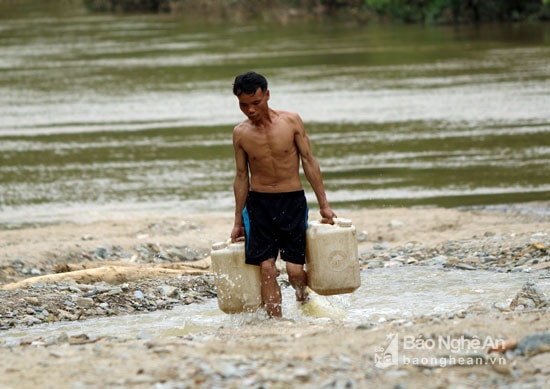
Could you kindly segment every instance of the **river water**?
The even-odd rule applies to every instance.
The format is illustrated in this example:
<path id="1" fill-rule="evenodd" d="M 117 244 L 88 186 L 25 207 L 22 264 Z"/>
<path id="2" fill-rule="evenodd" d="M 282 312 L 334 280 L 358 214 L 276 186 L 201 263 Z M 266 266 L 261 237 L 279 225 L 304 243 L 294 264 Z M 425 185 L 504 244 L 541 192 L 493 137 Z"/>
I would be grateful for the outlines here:
<path id="1" fill-rule="evenodd" d="M 349 326 L 398 320 L 404 323 L 423 315 L 445 317 L 473 307 L 477 309 L 491 309 L 494 305 L 506 308 L 526 281 L 533 281 L 542 293 L 550 295 L 550 278 L 527 273 L 501 273 L 481 271 L 476 272 L 459 270 L 450 271 L 437 267 L 412 266 L 399 268 L 373 269 L 362 273 L 362 286 L 352 294 L 333 296 L 314 296 L 318 308 L 305 315 L 295 302 L 293 289 L 289 287 L 283 288 L 283 316 L 298 323 L 322 323 L 332 320 L 337 320 Z M 263 316 L 255 314 L 227 315 L 218 309 L 215 297 L 205 303 L 176 307 L 172 310 L 70 322 L 62 322 L 0 332 L 0 344 L 16 344 L 22 340 L 56 337 L 65 332 L 70 336 L 85 333 L 92 338 L 107 336 L 122 338 L 180 336 L 224 327 L 229 328 L 258 324 L 266 321 Z"/>
<path id="2" fill-rule="evenodd" d="M 270 83 L 272 108 L 299 111 L 305 123 L 316 155 L 322 167 L 328 195 L 334 207 L 429 206 L 458 207 L 521 202 L 550 199 L 550 24 L 438 27 L 329 23 L 300 23 L 281 26 L 265 23 L 236 25 L 193 23 L 168 15 L 141 16 L 93 15 L 67 2 L 62 10 L 17 10 L 13 2 L 3 2 L 0 9 L 0 225 L 8 228 L 27 224 L 87 220 L 101 215 L 133 212 L 178 213 L 232 210 L 232 184 L 234 164 L 231 142 L 232 127 L 244 118 L 230 89 L 235 74 L 253 69 L 266 75 Z M 310 202 L 315 198 L 306 184 Z"/>
<path id="3" fill-rule="evenodd" d="M 328 195 L 334 208 L 402 206 L 495 206 L 550 198 L 550 24 L 447 27 L 306 23 L 282 25 L 258 24 L 231 25 L 184 22 L 173 16 L 132 16 L 90 15 L 73 4 L 64 9 L 21 11 L 0 3 L 0 228 L 63 221 L 80 221 L 129 213 L 184 214 L 191 212 L 230 211 L 233 206 L 232 184 L 234 164 L 231 140 L 232 127 L 243 119 L 230 88 L 235 75 L 252 69 L 264 73 L 270 81 L 271 107 L 300 112 L 323 172 Z M 363 287 L 351 295 L 332 297 L 325 301 L 346 312 L 345 322 L 352 324 L 428 314 L 456 312 L 473 304 L 506 304 L 533 274 L 445 271 L 424 266 L 373 270 L 363 276 Z M 61 332 L 133 336 L 144 331 L 154 336 L 183 334 L 220 326 L 242 325 L 254 318 L 221 314 L 214 298 L 205 304 L 177 307 L 172 311 L 49 325 L 0 333 L 0 339 L 9 343 L 23 336 L 44 336 Z M 327 320 L 305 316 L 292 304 L 292 291 L 284 290 L 284 315 L 298 321 Z M 536 282 L 547 295 L 550 290 L 548 278 Z M 309 199 L 315 199 L 306 185 Z"/>

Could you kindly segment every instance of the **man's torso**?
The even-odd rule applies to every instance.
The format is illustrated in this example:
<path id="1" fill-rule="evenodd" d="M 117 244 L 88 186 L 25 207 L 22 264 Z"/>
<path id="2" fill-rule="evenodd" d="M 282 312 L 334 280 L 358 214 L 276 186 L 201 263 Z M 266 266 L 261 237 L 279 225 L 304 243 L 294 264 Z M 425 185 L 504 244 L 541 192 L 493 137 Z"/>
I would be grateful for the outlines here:
<path id="1" fill-rule="evenodd" d="M 251 190 L 270 193 L 279 192 L 289 192 L 302 189 L 299 173 L 300 156 L 295 141 L 295 137 L 297 133 L 296 121 L 291 113 L 283 111 L 273 111 L 275 115 L 270 125 L 262 128 L 257 127 L 248 121 L 242 124 L 241 146 L 247 155 L 250 172 Z"/>

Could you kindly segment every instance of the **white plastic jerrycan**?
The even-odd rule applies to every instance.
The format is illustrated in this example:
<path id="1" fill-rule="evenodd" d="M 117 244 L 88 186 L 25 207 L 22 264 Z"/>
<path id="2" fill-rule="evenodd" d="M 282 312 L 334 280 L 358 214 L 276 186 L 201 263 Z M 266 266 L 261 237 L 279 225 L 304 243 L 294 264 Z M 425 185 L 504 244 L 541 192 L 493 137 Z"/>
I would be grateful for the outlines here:
<path id="1" fill-rule="evenodd" d="M 335 218 L 333 225 L 315 221 L 309 223 L 306 235 L 306 266 L 308 278 L 308 285 L 312 290 L 321 295 L 329 295 L 351 293 L 360 287 L 360 267 L 358 259 L 358 250 L 356 228 L 349 219 Z"/>
<path id="2" fill-rule="evenodd" d="M 245 264 L 245 257 L 244 242 L 231 243 L 230 240 L 227 242 L 221 242 L 213 244 L 211 253 L 212 267 L 214 273 L 217 290 L 218 306 L 224 312 L 230 314 L 255 311 L 261 304 L 261 279 L 259 266 L 249 265 Z"/>

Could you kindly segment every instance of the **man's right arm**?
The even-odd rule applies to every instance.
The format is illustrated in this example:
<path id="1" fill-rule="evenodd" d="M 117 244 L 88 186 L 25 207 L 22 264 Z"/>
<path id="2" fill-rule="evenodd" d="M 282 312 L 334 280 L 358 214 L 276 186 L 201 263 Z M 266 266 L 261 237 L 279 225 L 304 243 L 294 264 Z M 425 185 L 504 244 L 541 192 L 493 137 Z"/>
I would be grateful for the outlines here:
<path id="1" fill-rule="evenodd" d="M 235 216 L 233 229 L 231 235 L 231 239 L 234 243 L 238 237 L 244 236 L 244 226 L 242 218 L 242 212 L 244 208 L 249 189 L 249 178 L 247 154 L 241 146 L 239 141 L 240 137 L 240 132 L 237 126 L 233 133 L 233 142 L 236 166 L 236 173 L 234 183 L 235 211 Z"/>

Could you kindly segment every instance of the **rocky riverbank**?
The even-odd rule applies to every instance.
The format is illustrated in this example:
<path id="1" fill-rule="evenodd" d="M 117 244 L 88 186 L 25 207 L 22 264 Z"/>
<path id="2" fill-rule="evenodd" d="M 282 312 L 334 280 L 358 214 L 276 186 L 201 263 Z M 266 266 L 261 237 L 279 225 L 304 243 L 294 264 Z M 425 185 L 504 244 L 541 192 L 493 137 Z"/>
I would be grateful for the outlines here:
<path id="1" fill-rule="evenodd" d="M 21 289 L 9 290 L 0 290 L 0 331 L 15 327 L 62 321 L 81 320 L 92 317 L 110 316 L 169 309 L 182 304 L 200 303 L 216 296 L 213 274 L 181 275 L 163 278 L 147 278 L 113 285 L 103 282 L 88 284 L 69 282 L 58 282 L 47 284 L 40 282 Z M 358 255 L 363 269 L 400 267 L 405 266 L 435 266 L 451 269 L 508 272 L 540 272 L 550 277 L 550 236 L 542 232 L 517 234 L 488 234 L 478 238 L 451 240 L 435 244 L 424 244 L 417 241 L 393 247 L 389 242 L 377 242 L 362 249 Z M 167 267 L 184 259 L 191 263 L 205 259 L 208 264 L 207 251 L 203 248 L 194 248 L 153 244 L 141 244 L 131 250 L 125 250 L 115 245 L 98 247 L 91 250 L 73 253 L 67 257 L 85 259 L 99 267 L 103 263 L 114 263 L 128 259 L 140 264 L 153 264 Z M 3 268 L 4 277 L 13 280 L 45 274 L 60 272 L 73 262 L 37 266 L 17 258 Z M 359 232 L 359 241 L 363 244 L 368 240 L 365 232 Z M 285 275 L 280 275 L 280 282 L 285 282 Z M 534 307 L 532 302 L 528 302 L 530 308 Z"/>
<path id="2" fill-rule="evenodd" d="M 365 320 L 362 324 L 351 326 L 337 320 L 318 321 L 307 324 L 289 321 L 258 320 L 235 328 L 221 328 L 162 338 L 95 337 L 86 333 L 12 338 L 0 344 L 1 369 L 0 386 L 8 388 L 47 387 L 60 388 L 131 387 L 147 388 L 238 387 L 392 387 L 543 387 L 550 384 L 549 298 L 533 283 L 526 283 L 509 303 L 410 318 L 392 317 L 385 321 Z M 54 225 L 0 231 L 0 288 L 29 278 L 61 275 L 55 282 L 39 282 L 11 290 L 0 290 L 0 328 L 7 333 L 44 323 L 81 321 L 90 318 L 109 317 L 171 309 L 183 304 L 200 304 L 215 297 L 213 278 L 208 271 L 209 248 L 213 242 L 225 240 L 232 222 L 231 215 L 197 215 L 160 220 L 153 218 L 97 222 L 84 225 Z M 542 281 L 550 276 L 550 217 L 543 213 L 527 213 L 444 210 L 445 209 L 340 211 L 354 222 L 358 231 L 360 260 L 364 272 L 377 268 L 432 266 L 451 271 L 530 273 Z M 119 282 L 77 282 L 66 275 L 77 269 L 108 269 L 113 263 L 143 270 L 140 277 L 123 279 Z M 422 347 L 404 350 L 404 341 L 411 338 L 424 345 L 449 337 L 461 343 L 460 348 L 451 350 Z M 390 348 L 389 337 L 393 334 L 399 337 L 399 359 L 381 368 L 380 350 Z M 190 264 L 202 270 L 195 275 L 184 273 L 160 277 L 152 270 L 159 267 L 175 271 Z"/>

